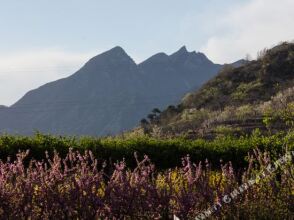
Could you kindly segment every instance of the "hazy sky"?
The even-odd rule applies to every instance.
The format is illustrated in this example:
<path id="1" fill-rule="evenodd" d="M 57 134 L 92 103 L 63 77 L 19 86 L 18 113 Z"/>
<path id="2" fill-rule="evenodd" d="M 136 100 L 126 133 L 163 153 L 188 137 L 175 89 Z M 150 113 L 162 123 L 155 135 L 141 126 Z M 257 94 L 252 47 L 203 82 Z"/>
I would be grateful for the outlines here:
<path id="1" fill-rule="evenodd" d="M 118 45 L 122 46 L 136 62 L 140 62 L 155 53 L 160 52 L 172 53 L 185 44 L 189 50 L 203 51 L 212 61 L 219 63 L 228 63 L 244 57 L 249 53 L 253 58 L 258 51 L 265 47 L 269 47 L 281 41 L 294 40 L 294 0 L 157 0 L 17 0 L 0 0 L 0 104 L 10 105 L 16 101 L 29 90 L 50 81 L 70 75 L 91 57 Z"/>

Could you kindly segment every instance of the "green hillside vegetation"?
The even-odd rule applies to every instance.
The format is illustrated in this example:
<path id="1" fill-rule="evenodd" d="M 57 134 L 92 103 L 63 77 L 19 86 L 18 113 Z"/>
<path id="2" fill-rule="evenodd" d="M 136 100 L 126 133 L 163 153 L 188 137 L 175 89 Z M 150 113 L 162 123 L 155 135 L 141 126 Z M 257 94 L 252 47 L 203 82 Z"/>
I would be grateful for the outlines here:
<path id="1" fill-rule="evenodd" d="M 239 67 L 235 68 L 229 65 L 225 66 L 218 75 L 206 83 L 197 91 L 186 95 L 178 106 L 170 106 L 160 114 L 156 114 L 152 120 L 142 123 L 141 128 L 145 134 L 162 137 L 177 136 L 181 136 L 185 135 L 194 138 L 200 137 L 209 138 L 214 138 L 219 135 L 233 134 L 238 136 L 252 133 L 251 132 L 258 127 L 262 132 L 275 133 L 283 130 L 287 130 L 293 126 L 294 110 L 294 44 L 285 42 L 269 50 L 266 49 L 259 53 L 257 60 L 251 61 Z"/>
<path id="2" fill-rule="evenodd" d="M 183 108 L 196 108 L 221 109 L 228 105 L 237 106 L 250 103 L 257 103 L 268 100 L 280 91 L 286 88 L 293 86 L 294 74 L 294 44 L 284 43 L 269 50 L 265 50 L 261 52 L 257 60 L 249 62 L 249 63 L 238 68 L 233 68 L 230 66 L 225 67 L 218 75 L 207 83 L 198 91 L 192 94 L 183 101 Z"/>

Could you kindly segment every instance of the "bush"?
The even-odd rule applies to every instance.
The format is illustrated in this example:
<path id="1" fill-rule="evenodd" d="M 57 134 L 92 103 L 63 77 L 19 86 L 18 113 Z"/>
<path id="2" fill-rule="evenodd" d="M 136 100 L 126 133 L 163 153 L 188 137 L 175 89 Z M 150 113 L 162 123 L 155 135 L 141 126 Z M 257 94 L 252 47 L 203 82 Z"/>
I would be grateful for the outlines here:
<path id="1" fill-rule="evenodd" d="M 291 219 L 293 215 L 293 190 L 294 184 L 292 174 L 294 169 L 293 164 L 288 161 L 283 164 L 283 172 L 277 170 L 262 178 L 256 178 L 257 174 L 272 162 L 267 152 L 255 151 L 255 154 L 250 156 L 250 165 L 239 175 L 230 163 L 222 164 L 217 172 L 212 170 L 209 162 L 193 164 L 189 156 L 182 158 L 182 168 L 161 172 L 157 172 L 147 155 L 140 161 L 135 155 L 136 163 L 136 169 L 128 169 L 124 161 L 117 162 L 111 172 L 105 172 L 106 164 L 101 169 L 97 169 L 98 162 L 90 150 L 82 154 L 71 149 L 64 160 L 55 153 L 53 157 L 47 156 L 45 161 L 29 160 L 29 167 L 23 162 L 29 152 L 19 152 L 15 161 L 0 162 L 0 219 L 140 219 L 172 219 L 173 214 L 182 219 L 193 219 L 216 205 L 217 209 L 209 217 L 214 217 L 218 219 Z M 232 201 L 229 205 L 223 199 L 225 195 L 229 195 Z M 248 185 L 251 180 L 252 185 Z M 238 186 L 242 186 L 242 191 Z"/>
<path id="2" fill-rule="evenodd" d="M 148 154 L 159 169 L 164 169 L 182 165 L 180 158 L 188 154 L 196 161 L 203 161 L 207 159 L 217 166 L 220 158 L 226 162 L 231 161 L 237 167 L 244 167 L 247 163 L 245 159 L 249 151 L 257 147 L 263 150 L 268 150 L 274 155 L 279 154 L 282 150 L 285 140 L 285 133 L 280 133 L 270 136 L 263 136 L 260 134 L 256 134 L 249 136 L 244 136 L 239 138 L 233 137 L 221 137 L 211 141 L 207 141 L 203 139 L 191 140 L 182 138 L 164 139 L 160 139 L 150 138 L 145 136 L 133 138 L 95 138 L 85 137 L 81 138 L 71 137 L 52 136 L 48 135 L 38 134 L 32 137 L 13 136 L 5 135 L 0 137 L 0 159 L 6 160 L 8 156 L 12 157 L 20 150 L 25 151 L 30 150 L 28 157 L 40 160 L 45 158 L 45 152 L 48 151 L 49 155 L 53 155 L 55 149 L 61 157 L 65 157 L 69 148 L 83 152 L 90 149 L 99 161 L 115 161 L 124 159 L 128 165 L 133 168 L 136 164 L 133 158 L 133 153 L 137 152 L 141 155 Z M 287 139 L 288 148 L 293 148 L 294 142 Z"/>

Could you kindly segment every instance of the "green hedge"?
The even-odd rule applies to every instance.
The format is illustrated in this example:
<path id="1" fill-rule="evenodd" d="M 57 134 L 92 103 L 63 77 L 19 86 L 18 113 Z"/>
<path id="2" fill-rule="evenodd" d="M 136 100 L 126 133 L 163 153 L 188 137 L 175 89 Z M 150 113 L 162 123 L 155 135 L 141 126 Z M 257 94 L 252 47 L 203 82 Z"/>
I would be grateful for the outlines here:
<path id="1" fill-rule="evenodd" d="M 207 141 L 202 139 L 194 140 L 189 140 L 182 138 L 166 139 L 162 140 L 146 137 L 141 137 L 129 139 L 127 138 L 95 138 L 85 137 L 81 138 L 71 137 L 62 137 L 38 134 L 32 137 L 14 136 L 4 135 L 0 137 L 0 159 L 5 160 L 8 156 L 13 157 L 20 150 L 30 150 L 29 158 L 41 159 L 45 158 L 45 151 L 48 151 L 51 156 L 55 149 L 61 156 L 65 156 L 71 146 L 75 150 L 83 151 L 86 150 L 91 150 L 100 161 L 108 161 L 115 162 L 124 158 L 129 166 L 135 166 L 134 152 L 138 152 L 139 156 L 143 157 L 144 154 L 148 155 L 156 166 L 161 169 L 169 168 L 181 165 L 181 158 L 189 154 L 194 162 L 207 159 L 214 165 L 219 166 L 219 160 L 221 159 L 226 162 L 231 161 L 236 167 L 243 167 L 246 163 L 246 157 L 248 153 L 257 147 L 263 150 L 268 150 L 275 156 L 282 152 L 282 148 L 286 145 L 293 150 L 293 133 L 286 135 L 282 133 L 270 136 L 263 136 L 258 133 L 252 135 L 238 138 L 230 137 L 219 138 L 211 141 Z"/>

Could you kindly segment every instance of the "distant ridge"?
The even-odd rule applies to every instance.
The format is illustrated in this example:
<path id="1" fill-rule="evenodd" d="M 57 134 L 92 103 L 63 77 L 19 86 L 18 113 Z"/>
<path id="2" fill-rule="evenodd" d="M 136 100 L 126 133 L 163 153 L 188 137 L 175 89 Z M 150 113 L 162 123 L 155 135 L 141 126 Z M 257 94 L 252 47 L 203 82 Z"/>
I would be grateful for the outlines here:
<path id="1" fill-rule="evenodd" d="M 98 136 L 112 134 L 117 134 L 132 128 L 154 108 L 163 109 L 172 103 L 176 104 L 186 93 L 199 87 L 218 72 L 222 66 L 211 62 L 203 53 L 189 52 L 185 46 L 181 48 L 176 52 L 170 55 L 163 53 L 156 54 L 140 64 L 136 64 L 133 60 L 121 47 L 117 46 L 91 59 L 79 70 L 69 77 L 48 83 L 27 93 L 17 102 L 9 108 L 0 107 L 0 132 L 6 132 L 30 135 L 37 130 L 45 133 L 75 135 L 93 135 Z"/>

